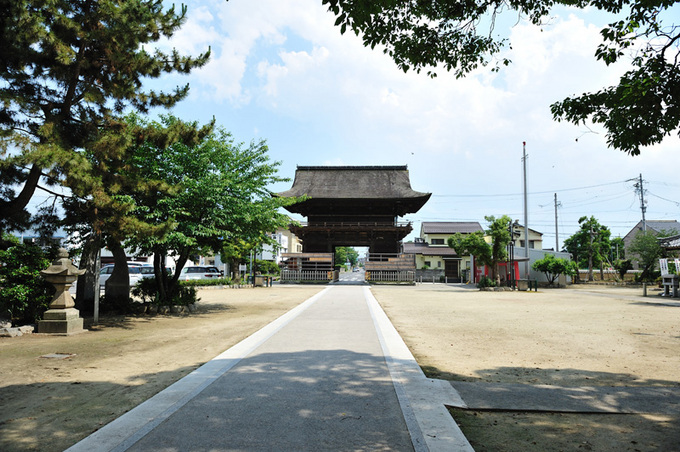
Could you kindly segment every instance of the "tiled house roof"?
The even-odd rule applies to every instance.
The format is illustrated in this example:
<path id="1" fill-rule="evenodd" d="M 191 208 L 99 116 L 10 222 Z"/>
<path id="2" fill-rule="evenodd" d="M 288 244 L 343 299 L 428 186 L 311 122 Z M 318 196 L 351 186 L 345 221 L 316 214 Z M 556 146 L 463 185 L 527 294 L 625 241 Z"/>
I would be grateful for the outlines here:
<path id="1" fill-rule="evenodd" d="M 479 231 L 483 231 L 483 229 L 478 222 L 422 222 L 422 234 L 444 234 L 467 233 L 471 233 Z"/>

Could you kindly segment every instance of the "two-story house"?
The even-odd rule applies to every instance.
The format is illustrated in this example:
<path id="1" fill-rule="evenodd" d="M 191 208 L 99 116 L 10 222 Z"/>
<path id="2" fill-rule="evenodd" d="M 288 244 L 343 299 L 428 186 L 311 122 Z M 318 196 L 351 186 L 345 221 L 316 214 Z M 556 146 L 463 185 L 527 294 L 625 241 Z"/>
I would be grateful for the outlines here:
<path id="1" fill-rule="evenodd" d="M 466 270 L 470 269 L 470 256 L 458 256 L 454 250 L 448 246 L 447 239 L 456 233 L 467 234 L 484 230 L 478 222 L 423 222 L 420 231 L 420 236 L 412 242 L 403 243 L 403 253 L 408 254 L 415 254 L 416 268 L 439 270 L 451 281 L 461 280 Z"/>
<path id="2" fill-rule="evenodd" d="M 518 224 L 513 224 L 514 240 L 514 248 L 521 250 L 525 248 L 525 226 Z M 530 228 L 529 229 L 529 239 L 528 248 L 530 249 L 543 250 L 543 234 Z"/>
<path id="3" fill-rule="evenodd" d="M 277 247 L 270 245 L 265 245 L 261 251 L 256 257 L 258 259 L 271 261 L 280 264 L 282 259 L 282 253 L 302 253 L 302 243 L 296 235 L 291 232 L 288 228 L 280 228 L 269 236 L 277 242 Z"/>

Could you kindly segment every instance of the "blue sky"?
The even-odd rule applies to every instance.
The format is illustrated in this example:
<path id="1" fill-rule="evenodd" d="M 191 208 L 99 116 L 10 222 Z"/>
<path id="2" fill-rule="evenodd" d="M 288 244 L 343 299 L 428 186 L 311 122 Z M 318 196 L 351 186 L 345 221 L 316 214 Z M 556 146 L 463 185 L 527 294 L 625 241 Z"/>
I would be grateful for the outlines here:
<path id="1" fill-rule="evenodd" d="M 188 0 L 188 22 L 167 45 L 186 53 L 196 54 L 212 47 L 212 62 L 188 76 L 170 76 L 153 83 L 167 89 L 189 81 L 191 89 L 190 97 L 174 108 L 173 113 L 187 120 L 209 121 L 214 115 L 219 125 L 232 132 L 237 141 L 267 140 L 272 160 L 281 161 L 280 175 L 293 179 L 296 165 L 408 165 L 413 189 L 434 194 L 420 212 L 407 216 L 417 232 L 422 221 L 479 221 L 485 227 L 484 215 L 506 215 L 523 220 L 522 143 L 526 141 L 529 202 L 529 226 L 544 233 L 544 246 L 553 247 L 555 242 L 554 193 L 561 205 L 557 212 L 560 243 L 578 229 L 578 217 L 593 215 L 612 230 L 614 236 L 623 235 L 642 218 L 634 179 L 642 174 L 648 202 L 647 220 L 680 219 L 680 179 L 678 175 L 678 135 L 673 135 L 635 158 L 607 147 L 603 130 L 552 121 L 549 106 L 552 102 L 614 84 L 626 67 L 626 62 L 609 68 L 592 57 L 600 40 L 599 30 L 608 18 L 572 9 L 561 9 L 542 28 L 506 17 L 495 28 L 511 40 L 506 54 L 514 63 L 497 74 L 483 67 L 463 80 L 441 71 L 436 79 L 410 72 L 403 74 L 381 50 L 366 49 L 354 34 L 341 35 L 332 15 L 316 0 Z M 292 182 L 271 188 L 276 191 L 286 190 Z"/>

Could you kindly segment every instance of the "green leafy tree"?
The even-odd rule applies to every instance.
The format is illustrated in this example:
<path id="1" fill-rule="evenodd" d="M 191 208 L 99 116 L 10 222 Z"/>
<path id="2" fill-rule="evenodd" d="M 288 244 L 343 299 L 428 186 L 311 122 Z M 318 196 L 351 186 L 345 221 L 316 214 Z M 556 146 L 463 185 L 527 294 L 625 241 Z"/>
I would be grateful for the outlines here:
<path id="1" fill-rule="evenodd" d="M 643 281 L 652 281 L 654 278 L 654 272 L 659 258 L 663 256 L 663 251 L 659 244 L 658 239 L 659 235 L 652 231 L 643 232 L 639 231 L 634 238 L 629 247 L 629 251 L 633 259 L 637 261 L 639 266 L 643 270 L 640 276 Z"/>
<path id="2" fill-rule="evenodd" d="M 448 246 L 454 249 L 459 256 L 466 255 L 474 255 L 477 264 L 486 265 L 492 270 L 492 278 L 498 284 L 500 284 L 500 275 L 498 271 L 498 263 L 507 260 L 507 246 L 511 239 L 509 228 L 512 220 L 509 216 L 505 215 L 499 218 L 492 216 L 486 216 L 485 219 L 489 224 L 489 228 L 484 232 L 480 231 L 465 235 L 458 233 L 448 238 L 447 241 Z M 485 237 L 489 237 L 489 242 L 485 241 Z"/>
<path id="3" fill-rule="evenodd" d="M 130 237 L 162 236 L 175 225 L 171 221 L 150 223 L 135 215 L 134 210 L 136 206 L 134 194 L 151 194 L 160 197 L 171 193 L 172 187 L 162 181 L 150 177 L 134 165 L 135 149 L 139 146 L 150 143 L 157 148 L 165 148 L 176 143 L 182 143 L 188 146 L 196 144 L 212 131 L 213 123 L 201 128 L 197 124 L 175 120 L 167 124 L 148 123 L 133 113 L 121 119 L 120 127 L 101 134 L 96 141 L 90 144 L 83 152 L 90 166 L 87 178 L 77 178 L 72 174 L 65 176 L 71 187 L 71 196 L 64 197 L 63 204 L 65 215 L 61 223 L 71 234 L 83 240 L 81 266 L 87 270 L 79 279 L 77 298 L 78 308 L 88 312 L 93 312 L 95 293 L 99 289 L 94 277 L 98 271 L 96 259 L 103 245 L 107 246 L 114 256 L 115 266 L 112 275 L 106 282 L 106 296 L 108 304 L 113 308 L 125 310 L 129 303 L 129 278 L 126 253 L 121 243 Z"/>
<path id="4" fill-rule="evenodd" d="M 161 0 L 0 0 L 0 29 L 2 45 L 0 49 L 0 100 L 3 105 L 0 115 L 0 152 L 5 158 L 0 167 L 0 229 L 26 227 L 30 217 L 25 208 L 36 190 L 50 184 L 62 184 L 77 191 L 79 181 L 88 181 L 91 177 L 92 163 L 83 151 L 97 141 L 103 131 L 116 131 L 122 124 L 114 117 L 128 107 L 144 112 L 153 107 L 171 107 L 188 94 L 188 85 L 166 92 L 142 89 L 144 79 L 156 78 L 171 72 L 186 73 L 207 63 L 209 51 L 195 58 L 182 56 L 175 51 L 164 53 L 159 50 L 148 51 L 148 46 L 174 34 L 185 20 L 186 8 L 177 11 L 174 6 L 166 8 Z M 23 187 L 17 194 L 15 186 Z"/>
<path id="5" fill-rule="evenodd" d="M 51 255 L 35 244 L 24 244 L 14 237 L 5 235 L 0 246 L 0 318 L 9 318 L 14 326 L 34 323 L 42 317 L 51 300 L 54 288 L 41 277 L 40 271 L 46 269 L 50 264 L 50 257 L 57 256 L 53 251 Z"/>
<path id="6" fill-rule="evenodd" d="M 241 238 L 233 237 L 232 239 L 223 243 L 220 252 L 222 261 L 228 263 L 236 282 L 240 282 L 241 275 L 238 270 L 241 263 L 249 263 L 250 257 L 257 247 L 254 243 L 248 242 Z"/>
<path id="7" fill-rule="evenodd" d="M 273 242 L 269 234 L 290 221 L 277 209 L 299 200 L 273 197 L 266 187 L 274 183 L 287 180 L 277 176 L 278 162 L 271 162 L 267 156 L 268 148 L 263 141 L 248 144 L 236 143 L 228 132 L 219 129 L 194 146 L 177 143 L 166 148 L 158 148 L 149 143 L 136 149 L 134 166 L 144 172 L 150 179 L 161 181 L 174 188 L 173 192 L 160 197 L 152 191 L 134 194 L 136 215 L 145 222 L 163 224 L 170 222 L 175 225 L 160 237 L 156 236 L 131 238 L 126 244 L 147 253 L 153 253 L 160 300 L 171 300 L 181 270 L 191 255 L 222 252 L 228 243 L 259 244 Z M 163 270 L 168 254 L 176 257 L 176 273 L 169 277 Z M 172 123 L 176 118 L 165 118 L 165 122 Z"/>
<path id="8" fill-rule="evenodd" d="M 547 0 L 511 2 L 500 0 L 483 1 L 479 0 L 321 0 L 336 17 L 336 24 L 344 34 L 349 29 L 361 36 L 365 46 L 381 46 L 402 71 L 427 69 L 429 75 L 436 76 L 435 68 L 443 68 L 461 78 L 473 70 L 492 62 L 494 72 L 511 62 L 499 55 L 508 41 L 496 32 L 496 19 L 504 13 L 541 26 L 550 19 L 553 8 L 564 6 L 601 11 L 612 15 L 612 22 L 601 30 L 602 42 L 593 56 L 608 65 L 624 60 L 632 63 L 632 68 L 620 78 L 618 85 L 556 102 L 551 107 L 554 118 L 579 124 L 588 120 L 606 127 L 608 145 L 633 155 L 639 154 L 641 147 L 660 142 L 665 136 L 677 132 L 680 121 L 680 79 L 678 42 L 680 38 L 680 28 L 673 23 L 674 17 L 666 12 L 675 6 L 675 2 L 645 1 L 640 0 L 568 1 L 555 2 Z"/>
<path id="9" fill-rule="evenodd" d="M 592 216 L 590 217 L 584 216 L 579 219 L 580 230 L 564 241 L 564 249 L 571 254 L 574 261 L 578 264 L 579 268 L 588 268 L 588 281 L 593 281 L 593 268 L 599 266 L 602 278 L 603 280 L 604 264 L 609 256 L 611 247 L 610 240 L 611 231 L 607 227 L 602 225 Z"/>
<path id="10" fill-rule="evenodd" d="M 352 267 L 356 266 L 358 259 L 359 255 L 357 251 L 352 247 L 335 247 L 335 265 L 345 265 L 346 262 L 349 262 Z"/>
<path id="11" fill-rule="evenodd" d="M 577 267 L 575 263 L 569 260 L 562 258 L 557 258 L 551 254 L 545 254 L 543 259 L 538 260 L 533 263 L 532 268 L 533 269 L 544 273 L 550 285 L 552 285 L 562 274 L 571 276 L 577 272 Z"/>

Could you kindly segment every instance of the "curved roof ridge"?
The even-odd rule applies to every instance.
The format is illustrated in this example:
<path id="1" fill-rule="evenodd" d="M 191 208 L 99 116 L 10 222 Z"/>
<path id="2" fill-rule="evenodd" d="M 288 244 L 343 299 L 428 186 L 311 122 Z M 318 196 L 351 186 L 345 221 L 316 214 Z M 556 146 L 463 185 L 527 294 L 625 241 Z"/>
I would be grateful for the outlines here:
<path id="1" fill-rule="evenodd" d="M 359 166 L 346 165 L 330 166 L 304 166 L 298 165 L 297 170 L 307 171 L 311 170 L 316 171 L 323 171 L 346 170 L 377 170 L 408 171 L 408 165 L 395 165 L 381 166 L 377 165 Z"/>

